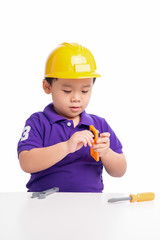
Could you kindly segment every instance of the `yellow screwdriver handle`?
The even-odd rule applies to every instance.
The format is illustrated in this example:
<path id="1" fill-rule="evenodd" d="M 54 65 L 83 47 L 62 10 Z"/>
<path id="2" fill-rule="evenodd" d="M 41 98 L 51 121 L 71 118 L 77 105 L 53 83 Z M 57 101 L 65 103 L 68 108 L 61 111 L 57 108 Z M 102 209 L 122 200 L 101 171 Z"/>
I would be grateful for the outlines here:
<path id="1" fill-rule="evenodd" d="M 152 192 L 148 192 L 144 193 L 139 193 L 136 195 L 130 194 L 130 197 L 133 198 L 129 201 L 132 202 L 138 201 L 136 202 L 149 201 L 154 200 L 155 196 L 156 195 Z"/>

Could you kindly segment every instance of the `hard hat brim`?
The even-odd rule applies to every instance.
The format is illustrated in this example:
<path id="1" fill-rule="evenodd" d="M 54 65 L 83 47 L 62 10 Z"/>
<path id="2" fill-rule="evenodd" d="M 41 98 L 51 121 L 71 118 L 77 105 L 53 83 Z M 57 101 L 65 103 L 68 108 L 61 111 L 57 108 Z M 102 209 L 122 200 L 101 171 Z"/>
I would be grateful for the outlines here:
<path id="1" fill-rule="evenodd" d="M 90 78 L 94 78 L 101 77 L 101 75 L 95 72 L 91 72 L 87 73 L 89 72 L 78 73 L 74 72 L 73 73 L 69 72 L 71 73 L 65 72 L 58 72 L 60 73 L 49 74 L 45 74 L 45 77 L 48 78 L 56 78 L 71 79 L 77 79 Z"/>

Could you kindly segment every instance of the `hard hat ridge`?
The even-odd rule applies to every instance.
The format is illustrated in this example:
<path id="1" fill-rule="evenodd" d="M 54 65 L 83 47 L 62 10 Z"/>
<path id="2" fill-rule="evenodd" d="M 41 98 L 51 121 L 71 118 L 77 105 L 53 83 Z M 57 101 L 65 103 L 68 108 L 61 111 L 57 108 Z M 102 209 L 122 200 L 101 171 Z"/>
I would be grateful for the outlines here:
<path id="1" fill-rule="evenodd" d="M 76 52 L 74 53 L 80 54 L 81 53 L 83 48 L 82 45 L 81 45 L 77 43 L 71 43 L 73 44 L 65 42 L 60 45 L 63 45 L 70 48 L 74 51 Z"/>
<path id="2" fill-rule="evenodd" d="M 77 43 L 69 43 L 65 42 L 61 44 L 50 54 L 46 63 L 45 76 L 45 77 L 50 78 L 78 79 L 81 78 L 93 78 L 100 77 L 100 76 L 96 71 L 96 63 L 94 58 L 92 54 L 88 49 Z"/>

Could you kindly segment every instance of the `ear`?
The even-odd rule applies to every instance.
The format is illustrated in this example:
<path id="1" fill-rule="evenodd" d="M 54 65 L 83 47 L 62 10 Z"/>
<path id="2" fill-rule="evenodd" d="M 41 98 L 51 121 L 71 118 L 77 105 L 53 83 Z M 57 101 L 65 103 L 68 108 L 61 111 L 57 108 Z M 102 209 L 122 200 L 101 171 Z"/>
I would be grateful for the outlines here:
<path id="1" fill-rule="evenodd" d="M 44 79 L 43 82 L 43 88 L 46 94 L 50 94 L 51 92 L 51 87 L 49 83 Z"/>

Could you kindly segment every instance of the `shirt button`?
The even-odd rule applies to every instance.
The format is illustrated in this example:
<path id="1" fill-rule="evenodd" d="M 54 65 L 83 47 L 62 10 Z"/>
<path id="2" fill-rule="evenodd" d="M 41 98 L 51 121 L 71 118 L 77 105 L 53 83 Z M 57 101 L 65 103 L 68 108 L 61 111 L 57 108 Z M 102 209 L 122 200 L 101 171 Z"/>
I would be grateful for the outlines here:
<path id="1" fill-rule="evenodd" d="M 71 122 L 68 122 L 67 125 L 69 128 L 71 126 Z"/>

